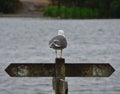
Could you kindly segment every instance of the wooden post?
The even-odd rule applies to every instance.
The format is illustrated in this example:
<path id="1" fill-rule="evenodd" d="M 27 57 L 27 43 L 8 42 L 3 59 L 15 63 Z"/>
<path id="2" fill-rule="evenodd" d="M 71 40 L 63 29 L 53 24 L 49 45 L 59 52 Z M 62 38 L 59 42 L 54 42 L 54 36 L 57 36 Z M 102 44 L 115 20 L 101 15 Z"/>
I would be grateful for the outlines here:
<path id="1" fill-rule="evenodd" d="M 65 59 L 63 58 L 56 58 L 55 61 L 55 77 L 53 79 L 53 89 L 55 90 L 55 94 L 69 94 L 67 93 L 68 91 L 68 85 L 66 81 L 65 80 Z"/>
<path id="2" fill-rule="evenodd" d="M 66 81 L 62 79 L 60 79 L 59 90 L 60 90 L 60 94 L 68 94 L 68 85 L 67 81 Z"/>

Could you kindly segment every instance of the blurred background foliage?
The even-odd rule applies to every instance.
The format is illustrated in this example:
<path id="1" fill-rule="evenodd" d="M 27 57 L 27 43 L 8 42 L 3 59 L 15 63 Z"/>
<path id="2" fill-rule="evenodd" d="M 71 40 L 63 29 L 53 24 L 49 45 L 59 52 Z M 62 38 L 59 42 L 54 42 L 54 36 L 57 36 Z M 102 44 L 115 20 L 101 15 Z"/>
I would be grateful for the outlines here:
<path id="1" fill-rule="evenodd" d="M 51 6 L 46 7 L 44 11 L 44 15 L 47 16 L 55 17 L 66 18 L 120 18 L 120 10 L 119 12 L 120 6 L 120 0 L 51 0 L 52 3 Z"/>
<path id="2" fill-rule="evenodd" d="M 0 12 L 3 13 L 13 13 L 17 12 L 18 8 L 19 8 L 20 2 L 19 0 L 0 0 Z"/>
<path id="3" fill-rule="evenodd" d="M 49 6 L 45 7 L 43 11 L 44 16 L 56 17 L 63 18 L 77 18 L 75 19 L 82 18 L 120 18 L 120 0 L 50 0 L 50 2 L 51 2 Z M 0 13 L 16 13 L 20 7 L 20 0 L 0 0 Z"/>

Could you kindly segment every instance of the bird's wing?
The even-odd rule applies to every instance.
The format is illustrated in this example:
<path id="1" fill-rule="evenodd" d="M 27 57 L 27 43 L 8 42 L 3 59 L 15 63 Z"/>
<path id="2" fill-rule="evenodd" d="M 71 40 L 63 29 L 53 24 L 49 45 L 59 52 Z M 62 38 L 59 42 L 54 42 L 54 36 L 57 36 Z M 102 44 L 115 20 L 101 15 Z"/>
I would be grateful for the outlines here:
<path id="1" fill-rule="evenodd" d="M 55 39 L 53 41 L 49 43 L 50 48 L 57 48 L 61 47 L 61 44 L 59 40 Z"/>
<path id="2" fill-rule="evenodd" d="M 63 36 L 59 35 L 57 36 L 56 36 L 50 40 L 49 44 L 50 48 L 55 48 L 53 49 L 62 48 L 60 49 L 66 48 L 67 44 L 66 38 Z"/>

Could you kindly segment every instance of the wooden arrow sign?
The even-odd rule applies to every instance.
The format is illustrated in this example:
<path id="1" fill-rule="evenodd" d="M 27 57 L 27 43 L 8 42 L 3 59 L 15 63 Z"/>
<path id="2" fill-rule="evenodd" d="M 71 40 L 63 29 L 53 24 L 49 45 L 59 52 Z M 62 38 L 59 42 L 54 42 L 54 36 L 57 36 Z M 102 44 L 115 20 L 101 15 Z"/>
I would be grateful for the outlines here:
<path id="1" fill-rule="evenodd" d="M 113 67 L 109 64 L 101 64 L 103 63 L 99 64 L 92 64 L 94 63 L 90 64 L 84 64 L 86 63 L 82 64 L 68 64 L 64 65 L 66 66 L 66 76 L 71 77 L 108 77 L 115 71 Z"/>
<path id="2" fill-rule="evenodd" d="M 49 77 L 53 76 L 51 77 L 55 76 L 55 64 L 51 63 L 45 64 L 46 63 L 41 64 L 37 63 L 28 63 L 30 64 L 21 63 L 17 64 L 13 63 L 9 65 L 5 70 L 11 77 Z M 68 63 L 66 64 L 65 65 L 65 77 L 108 77 L 115 71 L 114 69 L 111 65 L 107 63 L 108 64 L 100 63 L 102 64 L 97 64 L 91 63 L 93 64 L 87 63 L 89 64 L 82 63 L 78 64 L 80 63 Z"/>
<path id="3" fill-rule="evenodd" d="M 19 64 L 11 64 L 4 70 L 12 77 L 50 77 L 54 75 L 54 64 L 49 64 L 51 63 L 47 64 L 37 64 L 33 63 L 35 64 L 31 63 L 32 64 L 28 63 L 30 64 L 24 64 L 26 63 L 22 64 L 21 63 Z"/>

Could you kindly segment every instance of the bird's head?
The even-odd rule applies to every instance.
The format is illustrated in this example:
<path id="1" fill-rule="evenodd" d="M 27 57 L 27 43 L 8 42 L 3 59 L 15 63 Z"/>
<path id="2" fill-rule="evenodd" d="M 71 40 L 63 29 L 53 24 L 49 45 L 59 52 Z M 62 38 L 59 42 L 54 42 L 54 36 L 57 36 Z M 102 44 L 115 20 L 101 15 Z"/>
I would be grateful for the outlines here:
<path id="1" fill-rule="evenodd" d="M 58 35 L 66 36 L 64 34 L 64 31 L 62 30 L 58 30 Z"/>

